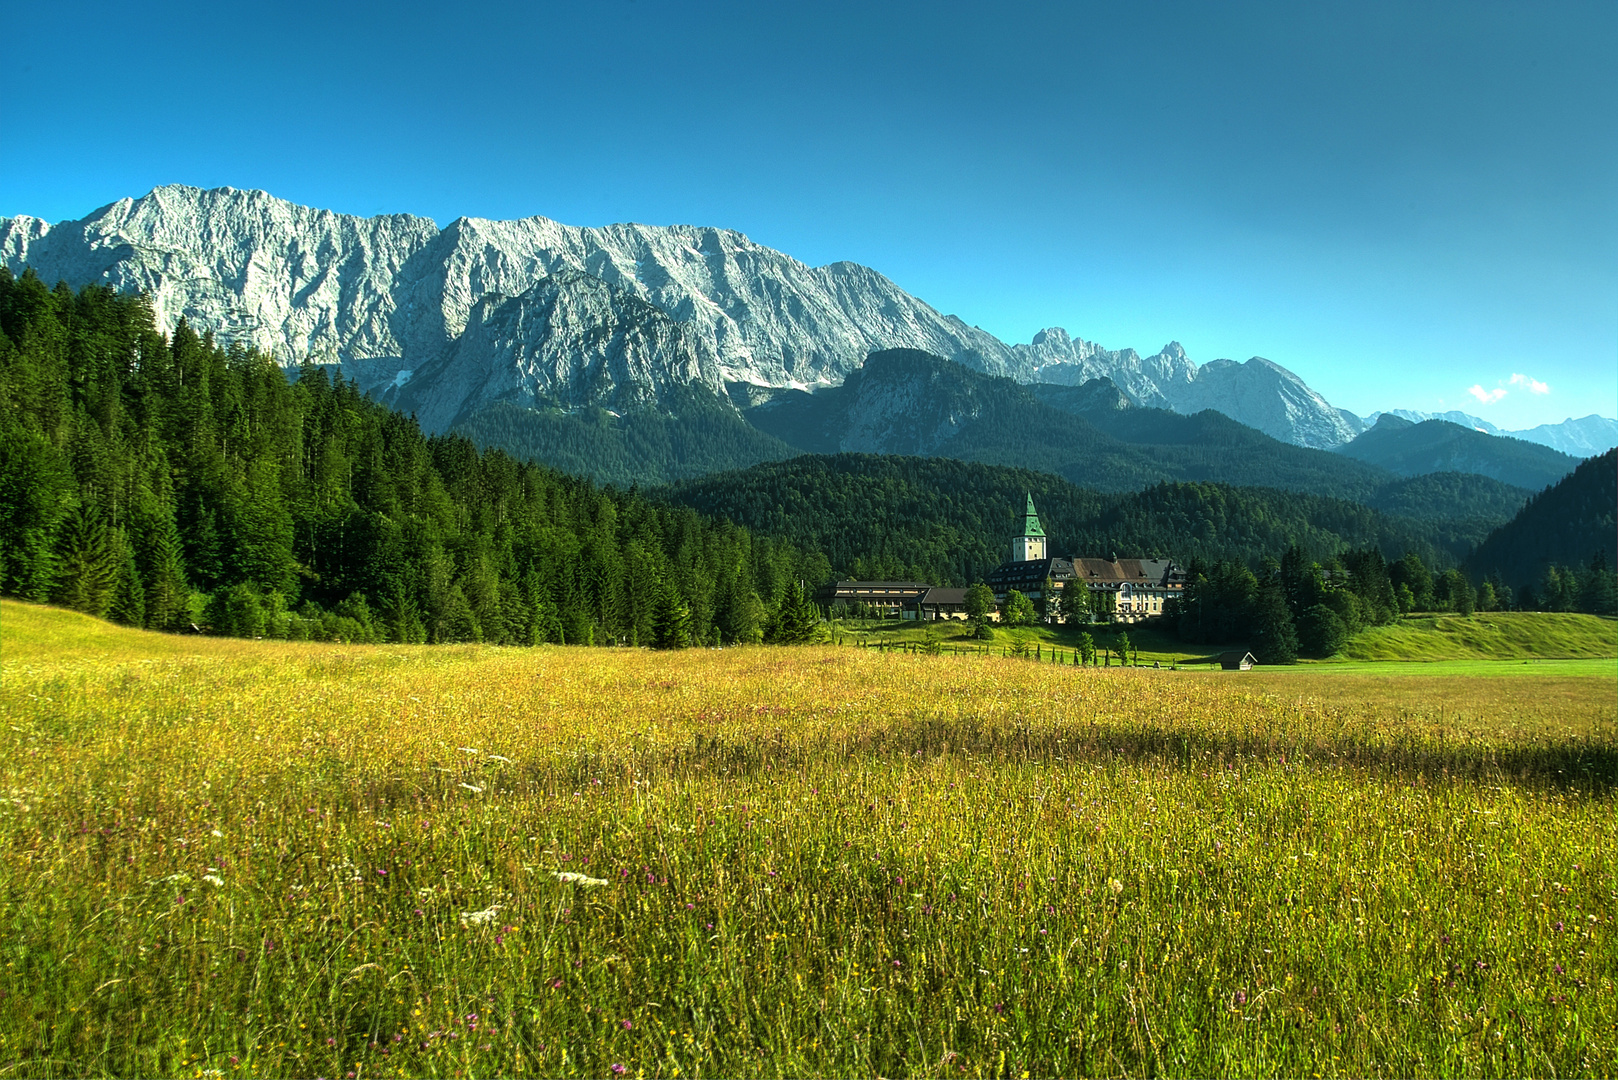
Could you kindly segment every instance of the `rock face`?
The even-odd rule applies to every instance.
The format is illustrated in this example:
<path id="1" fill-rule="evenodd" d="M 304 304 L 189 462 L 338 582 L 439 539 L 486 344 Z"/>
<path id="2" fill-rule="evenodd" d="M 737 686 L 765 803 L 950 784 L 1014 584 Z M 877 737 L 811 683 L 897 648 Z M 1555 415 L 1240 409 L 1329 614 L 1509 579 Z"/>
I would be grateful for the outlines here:
<path id="1" fill-rule="evenodd" d="M 1171 342 L 1152 357 L 1143 358 L 1133 349 L 1107 350 L 1091 342 L 1073 338 L 1061 327 L 1051 327 L 1036 333 L 1031 344 L 1014 346 L 1012 350 L 1025 359 L 1023 380 L 1078 386 L 1098 378 L 1108 379 L 1138 404 L 1146 407 L 1171 408 L 1176 397 L 1198 377 L 1198 369 L 1177 342 Z"/>
<path id="2" fill-rule="evenodd" d="M 1284 441 L 1315 448 L 1330 448 L 1349 442 L 1359 433 L 1342 415 L 1289 370 L 1257 356 L 1244 363 L 1218 359 L 1202 366 L 1190 382 L 1173 386 L 1169 404 L 1176 411 L 1190 413 L 1212 408 Z"/>
<path id="3" fill-rule="evenodd" d="M 261 192 L 169 186 L 54 226 L 33 218 L 0 219 L 0 257 L 15 274 L 31 264 L 46 281 L 97 282 L 150 294 L 161 326 L 171 329 L 182 316 L 219 337 L 269 351 L 284 363 L 337 362 L 367 390 L 409 400 L 435 418 L 459 416 L 476 400 L 533 397 L 568 405 L 599 401 L 655 401 L 676 382 L 804 389 L 839 384 L 875 350 L 919 349 L 992 375 L 1075 386 L 1105 376 L 1139 404 L 1190 411 L 1211 406 L 1279 438 L 1306 446 L 1331 446 L 1354 436 L 1342 417 L 1286 370 L 1267 362 L 1198 368 L 1176 343 L 1147 358 L 1131 350 L 1110 351 L 1053 327 L 1014 347 L 911 296 L 874 270 L 847 261 L 814 268 L 723 228 L 624 224 L 581 229 L 538 217 L 506 222 L 461 218 L 441 230 L 429 219 L 405 215 L 361 218 L 295 205 Z M 684 330 L 683 336 L 651 325 L 627 300 L 654 306 Z M 588 274 L 618 291 L 604 294 L 568 273 Z M 499 362 L 517 367 L 496 375 Z"/>
<path id="4" fill-rule="evenodd" d="M 443 355 L 382 390 L 379 396 L 403 411 L 414 412 L 425 430 L 444 431 L 456 421 L 499 402 L 573 410 L 594 406 L 621 412 L 658 405 L 681 387 L 701 387 L 718 396 L 723 390 L 719 363 L 706 339 L 673 320 L 659 308 L 582 271 L 566 270 L 512 297 L 489 293 L 476 303 L 461 334 Z"/>

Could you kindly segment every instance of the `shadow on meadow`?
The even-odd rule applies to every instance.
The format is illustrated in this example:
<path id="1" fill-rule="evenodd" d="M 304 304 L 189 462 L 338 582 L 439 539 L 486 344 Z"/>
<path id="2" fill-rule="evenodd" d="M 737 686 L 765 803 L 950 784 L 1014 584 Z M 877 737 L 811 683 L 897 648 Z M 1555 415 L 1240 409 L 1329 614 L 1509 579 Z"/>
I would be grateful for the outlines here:
<path id="1" fill-rule="evenodd" d="M 972 725 L 964 722 L 921 719 L 846 735 L 812 735 L 784 730 L 747 737 L 697 734 L 687 743 L 579 747 L 563 760 L 527 766 L 529 780 L 552 778 L 573 785 L 618 772 L 652 780 L 696 775 L 786 773 L 882 763 L 919 767 L 944 758 L 999 765 L 1070 763 L 1198 769 L 1304 770 L 1341 767 L 1397 779 L 1458 780 L 1546 788 L 1600 798 L 1610 797 L 1618 786 L 1618 745 L 1604 739 L 1531 737 L 1502 745 L 1473 736 L 1401 732 L 1379 736 L 1354 730 L 1211 733 L 1160 728 L 1129 730 Z"/>

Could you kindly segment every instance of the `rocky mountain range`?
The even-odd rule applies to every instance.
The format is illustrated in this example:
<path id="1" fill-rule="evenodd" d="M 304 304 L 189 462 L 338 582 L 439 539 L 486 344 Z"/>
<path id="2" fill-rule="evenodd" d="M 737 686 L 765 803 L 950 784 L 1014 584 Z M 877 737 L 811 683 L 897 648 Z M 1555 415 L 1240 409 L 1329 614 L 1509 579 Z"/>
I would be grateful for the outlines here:
<path id="1" fill-rule="evenodd" d="M 1111 351 L 1052 327 L 1015 346 L 930 307 L 868 267 L 844 261 L 814 268 L 729 230 L 689 226 L 572 227 L 538 217 L 508 222 L 461 218 L 441 229 L 429 219 L 402 214 L 363 218 L 293 204 L 258 191 L 167 186 L 55 226 L 29 216 L 0 220 L 0 258 L 16 274 L 31 265 L 44 280 L 145 290 L 166 329 L 185 318 L 199 329 L 273 353 L 282 363 L 336 362 L 365 388 L 415 410 L 428 430 L 440 430 L 494 402 L 562 409 L 656 407 L 678 386 L 741 391 L 837 386 L 878 349 L 913 348 L 1023 383 L 1079 385 L 1104 376 L 1138 404 L 1190 413 L 1209 407 L 1296 446 L 1332 447 L 1349 441 L 1361 428 L 1284 368 L 1263 359 L 1195 364 L 1176 343 L 1146 358 L 1129 349 Z"/>

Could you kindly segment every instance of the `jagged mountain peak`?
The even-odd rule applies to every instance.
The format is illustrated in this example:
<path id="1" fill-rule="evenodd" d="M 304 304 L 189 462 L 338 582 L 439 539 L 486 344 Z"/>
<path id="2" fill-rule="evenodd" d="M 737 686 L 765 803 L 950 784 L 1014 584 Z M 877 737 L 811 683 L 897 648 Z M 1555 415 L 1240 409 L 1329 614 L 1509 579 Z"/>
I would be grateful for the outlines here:
<path id="1" fill-rule="evenodd" d="M 43 277 L 147 291 L 161 326 L 171 329 L 182 316 L 226 342 L 243 342 L 292 365 L 307 359 L 339 362 L 368 389 L 399 388 L 402 371 L 420 373 L 451 356 L 470 356 L 460 342 L 484 297 L 503 297 L 489 311 L 568 270 L 581 271 L 661 310 L 707 346 L 723 383 L 803 389 L 838 385 L 874 351 L 898 347 L 920 349 L 994 376 L 1075 386 L 1107 377 L 1134 402 L 1186 412 L 1211 406 L 1284 440 L 1326 447 L 1355 434 L 1343 417 L 1278 364 L 1237 366 L 1243 374 L 1205 379 L 1176 341 L 1146 358 L 1132 349 L 1109 350 L 1052 325 L 1024 345 L 1011 346 L 954 315 L 943 315 L 870 267 L 844 260 L 815 268 L 731 230 L 708 226 L 625 223 L 593 228 L 566 225 L 541 216 L 505 221 L 463 216 L 440 229 L 431 219 L 402 213 L 365 218 L 304 206 L 256 190 L 165 185 L 135 199 L 119 200 L 78 221 L 50 225 L 28 218 L 0 219 L 0 255 L 14 272 L 33 265 Z M 669 360 L 673 368 L 690 369 L 683 352 Z"/>

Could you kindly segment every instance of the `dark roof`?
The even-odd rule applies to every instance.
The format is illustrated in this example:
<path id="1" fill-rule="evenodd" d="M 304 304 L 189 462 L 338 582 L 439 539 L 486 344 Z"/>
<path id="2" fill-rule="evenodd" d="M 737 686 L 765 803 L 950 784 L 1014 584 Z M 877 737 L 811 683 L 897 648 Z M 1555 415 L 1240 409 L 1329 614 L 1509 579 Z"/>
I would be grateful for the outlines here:
<path id="1" fill-rule="evenodd" d="M 839 581 L 816 590 L 816 598 L 821 600 L 854 599 L 905 600 L 917 598 L 932 587 L 929 583 L 885 581 Z"/>
<path id="2" fill-rule="evenodd" d="M 1075 577 L 1072 560 L 1060 558 L 1045 559 L 1003 563 L 987 575 L 985 581 L 992 589 L 1014 588 L 1031 583 L 1037 587 L 1048 577 L 1054 582 L 1066 581 Z"/>
<path id="3" fill-rule="evenodd" d="M 1079 558 L 1072 560 L 1075 575 L 1090 585 L 1117 585 L 1125 582 L 1160 586 L 1184 583 L 1185 570 L 1172 560 L 1146 559 L 1119 559 Z"/>
<path id="4" fill-rule="evenodd" d="M 963 588 L 935 587 L 930 589 L 919 599 L 922 606 L 931 605 L 964 606 L 967 589 Z"/>

